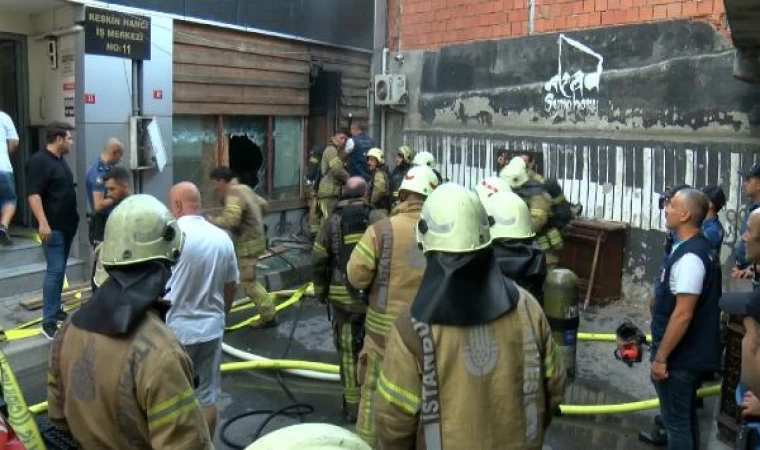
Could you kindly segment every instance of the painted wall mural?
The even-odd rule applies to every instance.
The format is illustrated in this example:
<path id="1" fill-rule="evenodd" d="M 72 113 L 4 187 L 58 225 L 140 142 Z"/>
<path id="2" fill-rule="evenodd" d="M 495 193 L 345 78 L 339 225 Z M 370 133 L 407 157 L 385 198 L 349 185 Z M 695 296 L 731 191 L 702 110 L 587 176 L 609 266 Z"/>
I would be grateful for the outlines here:
<path id="1" fill-rule="evenodd" d="M 598 115 L 599 101 L 598 97 L 603 66 L 604 57 L 582 43 L 563 34 L 558 35 L 558 45 L 557 72 L 544 86 L 544 94 L 545 112 L 553 116 L 560 115 L 565 116 L 574 115 L 576 119 L 581 119 L 588 115 Z"/>

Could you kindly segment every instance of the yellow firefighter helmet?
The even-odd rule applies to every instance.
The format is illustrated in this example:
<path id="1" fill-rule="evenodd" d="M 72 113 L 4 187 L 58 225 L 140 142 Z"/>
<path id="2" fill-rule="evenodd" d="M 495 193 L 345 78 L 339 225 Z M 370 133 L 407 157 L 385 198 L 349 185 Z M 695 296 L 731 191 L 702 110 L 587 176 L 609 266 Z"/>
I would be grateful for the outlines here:
<path id="1" fill-rule="evenodd" d="M 490 230 L 493 239 L 505 238 L 508 239 L 525 239 L 534 237 L 535 233 L 532 227 L 530 211 L 524 200 L 516 194 L 512 192 L 499 192 L 490 196 L 483 202 L 487 213 L 493 218 Z"/>
<path id="2" fill-rule="evenodd" d="M 424 252 L 437 251 L 455 253 L 464 253 L 479 250 L 488 246 L 491 242 L 489 219 L 483 205 L 475 193 L 455 183 L 444 183 L 430 194 L 423 205 L 416 231 L 417 240 Z"/>

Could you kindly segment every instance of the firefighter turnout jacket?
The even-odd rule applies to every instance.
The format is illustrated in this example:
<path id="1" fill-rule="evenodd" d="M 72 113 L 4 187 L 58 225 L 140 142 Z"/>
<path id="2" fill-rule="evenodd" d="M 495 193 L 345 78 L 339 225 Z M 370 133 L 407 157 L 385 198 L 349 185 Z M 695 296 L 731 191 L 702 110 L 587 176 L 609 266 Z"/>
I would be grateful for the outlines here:
<path id="1" fill-rule="evenodd" d="M 562 249 L 563 243 L 562 237 L 559 230 L 551 226 L 550 220 L 552 215 L 552 198 L 546 191 L 541 183 L 531 180 L 522 186 L 512 191 L 517 194 L 529 205 L 532 225 L 536 235 L 536 241 L 539 248 L 547 255 L 547 264 L 552 265 L 557 263 L 558 259 L 557 253 Z"/>
<path id="2" fill-rule="evenodd" d="M 349 178 L 349 174 L 344 165 L 344 152 L 340 150 L 331 142 L 325 147 L 322 157 L 320 168 L 322 175 L 317 192 L 319 198 L 339 197 L 343 186 Z"/>
<path id="3" fill-rule="evenodd" d="M 132 334 L 117 337 L 99 334 L 79 329 L 69 321 L 57 333 L 52 344 L 48 378 L 48 392 L 49 418 L 60 428 L 69 430 L 81 448 L 104 448 L 130 450 L 141 448 L 166 449 L 213 449 L 207 424 L 194 393 L 192 362 L 173 334 L 154 312 L 148 312 Z"/>
<path id="4" fill-rule="evenodd" d="M 517 307 L 487 324 L 473 327 L 431 325 L 416 321 L 406 309 L 398 318 L 389 334 L 383 367 L 379 378 L 375 403 L 375 422 L 379 449 L 409 449 L 428 450 L 477 448 L 482 449 L 541 449 L 545 430 L 564 397 L 565 374 L 561 357 L 552 337 L 550 328 L 538 302 L 525 290 L 521 288 Z"/>
<path id="5" fill-rule="evenodd" d="M 237 257 L 259 256 L 266 248 L 266 240 L 263 216 L 267 206 L 267 201 L 255 193 L 249 186 L 233 180 L 228 194 L 224 200 L 224 208 L 222 214 L 214 218 L 212 223 L 222 228 L 229 229 L 232 233 Z"/>
<path id="6" fill-rule="evenodd" d="M 357 293 L 347 285 L 346 268 L 352 252 L 369 225 L 383 218 L 382 214 L 372 209 L 363 198 L 340 200 L 335 209 L 322 226 L 314 244 L 312 255 L 312 271 L 315 296 L 319 299 L 328 299 L 334 307 L 342 309 L 348 312 L 362 313 L 366 312 L 367 306 L 366 302 L 357 298 Z"/>
<path id="7" fill-rule="evenodd" d="M 367 338 L 382 349 L 384 346 L 385 338 L 398 314 L 411 303 L 419 285 L 426 266 L 426 260 L 416 245 L 415 230 L 423 202 L 406 201 L 394 208 L 389 217 L 374 224 L 368 228 L 354 249 L 348 262 L 347 273 L 349 282 L 358 289 L 369 289 L 369 308 L 367 313 L 366 326 Z"/>
<path id="8" fill-rule="evenodd" d="M 384 164 L 373 171 L 368 189 L 367 196 L 369 203 L 373 208 L 383 210 L 387 213 L 390 209 L 391 182 L 391 178 L 387 168 Z"/>

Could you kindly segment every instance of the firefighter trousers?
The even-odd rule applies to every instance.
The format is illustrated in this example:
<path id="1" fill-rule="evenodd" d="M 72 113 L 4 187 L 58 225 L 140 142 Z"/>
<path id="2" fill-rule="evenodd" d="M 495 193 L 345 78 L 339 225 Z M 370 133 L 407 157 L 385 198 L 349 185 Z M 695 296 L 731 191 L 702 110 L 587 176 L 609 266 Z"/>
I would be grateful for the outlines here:
<path id="1" fill-rule="evenodd" d="M 358 370 L 361 387 L 359 410 L 356 427 L 357 434 L 372 448 L 376 448 L 376 430 L 374 420 L 374 404 L 378 381 L 384 358 L 384 351 L 371 340 L 368 336 L 365 340 L 364 346 L 359 357 L 359 366 Z"/>
<path id="2" fill-rule="evenodd" d="M 275 306 L 273 301 L 266 290 L 257 280 L 257 274 L 256 274 L 258 258 L 252 256 L 238 257 L 238 262 L 241 286 L 245 293 L 253 302 L 256 306 L 261 317 L 261 322 L 267 322 L 275 318 L 276 312 Z"/>
<path id="3" fill-rule="evenodd" d="M 332 329 L 334 342 L 340 358 L 339 366 L 341 382 L 343 386 L 343 410 L 347 417 L 353 418 L 357 417 L 359 404 L 360 387 L 357 375 L 357 365 L 364 338 L 364 328 L 365 314 L 345 312 L 337 307 L 333 307 Z"/>
<path id="4" fill-rule="evenodd" d="M 327 219 L 339 201 L 339 197 L 322 197 L 318 199 L 318 203 L 320 219 L 320 228 Z"/>

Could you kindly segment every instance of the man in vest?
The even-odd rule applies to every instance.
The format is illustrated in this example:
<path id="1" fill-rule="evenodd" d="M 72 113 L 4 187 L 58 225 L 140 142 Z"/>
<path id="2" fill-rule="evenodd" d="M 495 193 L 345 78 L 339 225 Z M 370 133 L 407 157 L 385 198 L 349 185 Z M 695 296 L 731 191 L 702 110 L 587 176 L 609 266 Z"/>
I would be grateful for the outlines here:
<path id="1" fill-rule="evenodd" d="M 257 307 L 260 315 L 260 321 L 253 324 L 253 328 L 263 328 L 276 326 L 276 310 L 272 299 L 268 294 L 266 290 L 257 280 L 257 266 L 258 258 L 266 249 L 266 237 L 263 218 L 267 202 L 259 196 L 247 185 L 239 183 L 228 167 L 218 167 L 212 171 L 210 177 L 214 180 L 216 194 L 224 201 L 224 209 L 221 215 L 208 219 L 214 225 L 232 232 L 239 272 L 240 284 L 244 291 Z"/>
<path id="2" fill-rule="evenodd" d="M 340 371 L 343 388 L 343 409 L 346 420 L 350 422 L 356 422 L 360 390 L 356 374 L 356 365 L 364 337 L 364 325 L 367 306 L 366 297 L 346 282 L 346 267 L 352 251 L 368 226 L 385 216 L 372 208 L 365 200 L 367 186 L 363 177 L 350 177 L 343 189 L 343 196 L 318 233 L 312 252 L 312 274 L 315 296 L 320 302 L 329 304 L 333 313 L 332 318 L 333 338 L 340 357 Z"/>
<path id="3" fill-rule="evenodd" d="M 539 247 L 546 255 L 547 265 L 548 272 L 559 263 L 559 253 L 562 248 L 563 241 L 559 230 L 551 226 L 550 220 L 552 213 L 552 198 L 546 191 L 541 183 L 531 179 L 524 160 L 520 157 L 514 157 L 500 173 L 500 177 L 508 183 L 514 192 L 520 196 L 529 206 L 533 228 L 536 234 L 536 240 Z"/>
<path id="4" fill-rule="evenodd" d="M 369 305 L 365 325 L 365 337 L 359 360 L 359 381 L 361 385 L 361 397 L 356 432 L 372 446 L 375 440 L 374 411 L 372 406 L 385 347 L 385 337 L 398 314 L 410 303 L 416 292 L 425 269 L 426 261 L 416 245 L 415 229 L 425 198 L 437 187 L 437 178 L 430 168 L 420 165 L 409 170 L 400 189 L 401 203 L 392 210 L 390 216 L 370 226 L 352 252 L 347 268 L 348 282 L 356 288 L 369 291 Z"/>
<path id="5" fill-rule="evenodd" d="M 707 238 L 701 233 L 700 228 L 709 208 L 708 200 L 702 192 L 689 188 L 679 190 L 666 204 L 664 212 L 667 229 L 674 232 L 677 242 L 663 264 L 660 277 L 656 281 L 651 324 L 652 338 L 651 359 L 651 376 L 659 398 L 661 413 L 670 449 L 699 449 L 699 433 L 696 406 L 696 392 L 703 377 L 720 369 L 721 344 L 719 326 L 720 271 L 719 264 Z"/>
<path id="6" fill-rule="evenodd" d="M 345 167 L 344 162 L 346 157 L 344 149 L 347 138 L 347 132 L 339 131 L 333 137 L 323 151 L 320 165 L 321 177 L 317 191 L 318 202 L 321 218 L 320 226 L 327 218 L 337 203 L 343 186 L 349 177 L 349 174 Z"/>
<path id="7" fill-rule="evenodd" d="M 392 207 L 399 203 L 399 195 L 398 191 L 406 173 L 412 165 L 413 152 L 409 146 L 400 146 L 398 152 L 395 158 L 395 167 L 391 174 L 391 178 L 392 188 L 391 197 Z"/>
<path id="8" fill-rule="evenodd" d="M 490 245 L 489 218 L 476 195 L 455 184 L 443 184 L 426 200 L 417 228 L 418 239 L 427 260 L 427 268 L 413 302 L 396 320 L 387 339 L 387 350 L 378 383 L 375 407 L 378 448 L 433 449 L 541 449 L 546 428 L 564 399 L 565 371 L 547 320 L 535 298 L 501 273 Z"/>
<path id="9" fill-rule="evenodd" d="M 387 214 L 390 209 L 390 191 L 391 185 L 390 174 L 385 163 L 383 151 L 377 148 L 372 148 L 367 153 L 367 165 L 370 175 L 370 183 L 367 194 L 368 203 L 374 208 L 383 211 Z"/>
<path id="10" fill-rule="evenodd" d="M 517 195 L 511 192 L 497 192 L 485 199 L 483 203 L 487 212 L 493 219 L 490 231 L 493 242 L 492 246 L 499 266 L 503 275 L 513 280 L 529 292 L 542 304 L 543 300 L 543 287 L 546 276 L 546 256 L 535 244 L 535 233 L 532 228 L 530 212 L 524 201 Z"/>
<path id="11" fill-rule="evenodd" d="M 163 320 L 171 305 L 162 299 L 173 266 L 180 254 L 185 239 L 176 221 L 162 203 L 149 195 L 132 195 L 115 208 L 107 223 L 101 257 L 103 270 L 97 284 L 102 287 L 60 329 L 52 342 L 48 370 L 47 398 L 49 407 L 48 416 L 57 427 L 70 432 L 81 448 L 137 449 L 144 448 L 209 449 L 213 447 L 207 424 L 193 391 L 194 375 L 192 362 Z"/>

